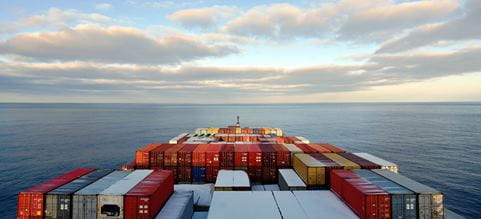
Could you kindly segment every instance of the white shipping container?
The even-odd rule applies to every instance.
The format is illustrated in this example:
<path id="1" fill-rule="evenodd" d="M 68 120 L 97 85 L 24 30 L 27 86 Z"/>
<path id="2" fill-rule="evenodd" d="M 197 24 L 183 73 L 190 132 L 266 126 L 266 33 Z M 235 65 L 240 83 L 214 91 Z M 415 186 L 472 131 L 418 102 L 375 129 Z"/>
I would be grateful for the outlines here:
<path id="1" fill-rule="evenodd" d="M 306 190 L 306 185 L 298 175 L 293 169 L 279 169 L 279 184 L 280 190 Z"/>
<path id="2" fill-rule="evenodd" d="M 98 198 L 98 207 L 97 218 L 102 219 L 119 219 L 123 218 L 124 206 L 124 195 L 134 187 L 145 178 L 153 172 L 153 170 L 135 170 L 130 174 L 115 183 L 103 191 L 99 193 Z"/>
<path id="3" fill-rule="evenodd" d="M 181 134 L 169 140 L 169 144 L 178 144 L 178 141 L 184 137 L 188 135 L 188 133 L 181 133 Z"/>
<path id="4" fill-rule="evenodd" d="M 227 219 L 225 218 L 234 219 L 256 218 L 269 219 L 283 219 L 278 209 L 278 206 L 271 191 L 224 191 L 222 192 L 214 192 L 212 201 L 208 215 L 208 219 Z"/>
<path id="5" fill-rule="evenodd" d="M 274 191 L 273 194 L 280 212 L 281 212 L 283 219 L 309 219 L 309 218 L 306 213 L 300 205 L 298 201 L 292 192 L 288 191 Z"/>
<path id="6" fill-rule="evenodd" d="M 302 143 L 307 144 L 311 143 L 310 142 L 309 140 L 303 137 L 299 136 L 295 136 L 295 138 L 299 139 Z"/>
<path id="7" fill-rule="evenodd" d="M 193 202 L 193 192 L 189 191 L 190 192 L 184 191 L 185 192 L 174 191 L 174 192 L 158 214 L 157 213 L 156 219 L 191 219 L 193 215 L 193 211 L 194 207 Z"/>
<path id="8" fill-rule="evenodd" d="M 377 164 L 381 166 L 381 169 L 385 169 L 393 172 L 398 173 L 398 165 L 394 163 L 390 162 L 378 157 L 368 153 L 352 153 L 373 163 Z"/>
<path id="9" fill-rule="evenodd" d="M 347 206 L 335 195 L 331 191 L 325 190 L 320 191 L 293 191 L 293 193 L 300 204 L 302 208 L 309 218 L 336 218 L 355 219 L 359 217 L 353 213 L 351 209 Z"/>
<path id="10" fill-rule="evenodd" d="M 220 170 L 218 173 L 216 181 L 215 186 L 216 189 L 225 188 L 231 188 L 234 190 L 241 188 L 247 189 L 250 188 L 250 183 L 249 178 L 246 172 L 241 170 Z"/>

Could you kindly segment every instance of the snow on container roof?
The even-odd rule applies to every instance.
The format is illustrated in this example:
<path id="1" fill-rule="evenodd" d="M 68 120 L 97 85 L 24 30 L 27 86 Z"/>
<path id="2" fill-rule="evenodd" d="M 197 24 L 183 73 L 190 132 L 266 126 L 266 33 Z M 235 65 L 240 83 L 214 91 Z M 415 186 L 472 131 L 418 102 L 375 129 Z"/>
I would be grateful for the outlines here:
<path id="1" fill-rule="evenodd" d="M 363 153 L 352 153 L 360 157 L 370 161 L 377 164 L 384 166 L 398 166 L 394 163 L 390 162 L 378 157 L 371 154 L 362 152 Z"/>
<path id="2" fill-rule="evenodd" d="M 135 186 L 146 177 L 151 174 L 154 170 L 135 170 L 135 171 L 118 181 L 103 191 L 98 194 L 105 195 L 123 195 L 125 194 L 131 189 Z"/>
<path id="3" fill-rule="evenodd" d="M 246 172 L 241 170 L 220 170 L 218 173 L 215 185 L 215 187 L 250 187 L 250 182 L 248 176 Z"/>
<path id="4" fill-rule="evenodd" d="M 283 219 L 308 219 L 308 217 L 306 213 L 300 205 L 293 193 L 289 191 L 273 191 L 273 194 L 276 201 L 278 207 L 282 215 Z"/>
<path id="5" fill-rule="evenodd" d="M 279 172 L 280 174 L 286 182 L 289 187 L 306 187 L 306 185 L 293 169 L 279 169 Z"/>
<path id="6" fill-rule="evenodd" d="M 340 200 L 330 191 L 325 190 L 323 191 L 293 191 L 293 193 L 303 209 L 306 213 L 309 218 L 342 218 L 351 219 L 358 218 L 352 211 L 348 206 L 347 206 Z"/>
<path id="7" fill-rule="evenodd" d="M 273 195 L 271 191 L 223 191 L 219 192 L 214 192 L 213 198 L 208 215 L 208 219 L 223 219 L 227 218 L 232 219 L 260 218 L 267 219 L 280 219 L 282 218 Z"/>
<path id="8" fill-rule="evenodd" d="M 133 172 L 129 170 L 125 171 L 115 171 L 93 183 L 75 193 L 75 194 L 82 195 L 95 195 L 103 191 L 107 188 L 109 187 L 129 174 Z"/>
<path id="9" fill-rule="evenodd" d="M 376 169 L 372 171 L 390 180 L 395 182 L 408 189 L 416 193 L 425 194 L 433 194 L 442 193 L 435 189 L 415 181 L 404 176 L 387 170 Z"/>

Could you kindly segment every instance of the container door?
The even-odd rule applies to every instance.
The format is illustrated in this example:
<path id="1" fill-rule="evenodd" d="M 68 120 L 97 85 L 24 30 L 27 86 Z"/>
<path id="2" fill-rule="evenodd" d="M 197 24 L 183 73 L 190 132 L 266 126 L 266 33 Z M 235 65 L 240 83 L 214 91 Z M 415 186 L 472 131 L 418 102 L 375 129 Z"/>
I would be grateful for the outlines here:
<path id="1" fill-rule="evenodd" d="M 59 195 L 58 197 L 59 207 L 57 210 L 57 218 L 60 219 L 70 219 L 71 205 L 70 195 Z"/>
<path id="2" fill-rule="evenodd" d="M 49 219 L 53 219 L 57 218 L 58 206 L 58 199 L 57 195 L 46 195 L 45 208 L 45 218 Z"/>
<path id="3" fill-rule="evenodd" d="M 441 194 L 436 194 L 431 196 L 431 202 L 432 214 L 432 218 L 440 219 L 444 218 L 444 212 L 443 199 L 443 195 Z"/>
<path id="4" fill-rule="evenodd" d="M 421 194 L 419 194 L 418 197 L 419 216 L 419 219 L 431 219 L 431 195 Z"/>

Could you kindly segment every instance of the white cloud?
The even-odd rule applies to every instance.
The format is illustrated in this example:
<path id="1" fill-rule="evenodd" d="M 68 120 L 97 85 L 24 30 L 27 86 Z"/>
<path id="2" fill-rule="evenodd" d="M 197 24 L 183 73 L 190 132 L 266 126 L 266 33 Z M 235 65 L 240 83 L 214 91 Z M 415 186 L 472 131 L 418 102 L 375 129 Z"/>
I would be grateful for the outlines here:
<path id="1" fill-rule="evenodd" d="M 98 3 L 100 4 L 96 4 L 95 7 L 96 10 L 108 10 L 112 8 L 112 5 L 107 3 Z"/>
<path id="2" fill-rule="evenodd" d="M 177 11 L 167 16 L 168 19 L 179 23 L 186 27 L 191 27 L 210 28 L 215 26 L 221 21 L 234 16 L 237 14 L 237 10 L 235 7 L 223 6 L 210 6 L 212 7 L 196 8 L 186 9 Z"/>
<path id="3" fill-rule="evenodd" d="M 16 55 L 31 58 L 42 61 L 67 61 L 71 60 L 92 61 L 108 63 L 174 64 L 189 60 L 212 56 L 224 56 L 230 54 L 239 52 L 236 47 L 227 45 L 208 45 L 191 36 L 183 35 L 167 35 L 160 37 L 153 37 L 138 29 L 133 28 L 112 26 L 113 27 L 102 27 L 94 25 L 79 25 L 73 28 L 66 28 L 60 31 L 54 32 L 27 33 L 17 35 L 3 42 L 0 42 L 0 54 L 9 55 Z"/>

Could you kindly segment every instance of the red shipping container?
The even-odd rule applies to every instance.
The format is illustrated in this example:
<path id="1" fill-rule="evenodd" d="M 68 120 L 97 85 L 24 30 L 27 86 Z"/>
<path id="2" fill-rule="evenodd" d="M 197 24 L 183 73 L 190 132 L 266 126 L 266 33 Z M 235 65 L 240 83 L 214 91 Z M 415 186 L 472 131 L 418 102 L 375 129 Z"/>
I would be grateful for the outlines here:
<path id="1" fill-rule="evenodd" d="M 325 143 L 321 143 L 320 145 L 330 150 L 331 152 L 336 153 L 342 153 L 346 152 L 345 150 L 336 146 L 329 144 Z"/>
<path id="2" fill-rule="evenodd" d="M 317 153 L 317 150 L 316 150 L 308 145 L 309 144 L 295 144 L 299 149 L 303 150 L 304 153 Z"/>
<path id="3" fill-rule="evenodd" d="M 174 177 L 172 171 L 162 170 L 156 170 L 148 176 L 128 192 L 125 196 L 124 203 L 125 201 L 125 214 L 124 218 L 129 219 L 150 219 L 155 218 L 160 209 L 163 207 L 169 198 L 173 191 L 174 183 Z"/>
<path id="4" fill-rule="evenodd" d="M 354 154 L 350 153 L 337 153 L 341 156 L 359 165 L 363 169 L 380 169 L 381 167 L 380 165 L 373 163 L 358 156 Z"/>
<path id="5" fill-rule="evenodd" d="M 221 148 L 219 160 L 220 160 L 220 168 L 223 169 L 233 169 L 234 167 L 234 145 L 232 144 L 226 144 L 221 146 L 223 147 Z"/>
<path id="6" fill-rule="evenodd" d="M 272 147 L 276 150 L 277 154 L 277 167 L 280 168 L 290 167 L 291 165 L 291 153 L 284 145 L 280 144 L 273 144 Z"/>
<path id="7" fill-rule="evenodd" d="M 300 142 L 301 140 L 295 137 L 287 137 L 288 141 L 284 142 L 290 144 L 295 144 L 296 142 Z"/>
<path id="8" fill-rule="evenodd" d="M 318 151 L 316 152 L 323 153 L 329 153 L 332 151 L 328 149 L 319 144 L 308 144 L 310 147 L 316 150 Z"/>
<path id="9" fill-rule="evenodd" d="M 258 145 L 262 153 L 261 155 L 262 157 L 262 164 L 260 164 L 264 167 L 276 167 L 277 165 L 277 153 L 275 149 L 273 148 L 271 144 L 262 144 Z"/>
<path id="10" fill-rule="evenodd" d="M 343 169 L 343 166 L 334 161 L 327 157 L 321 154 L 310 154 L 311 156 L 322 163 L 325 168 L 325 182 L 327 186 L 329 186 L 330 180 L 331 171 L 335 169 Z"/>
<path id="11" fill-rule="evenodd" d="M 150 159 L 150 152 L 154 149 L 161 145 L 159 144 L 150 144 L 136 151 L 136 155 L 135 159 L 136 163 L 136 168 L 139 169 L 147 169 L 151 166 L 149 165 Z"/>
<path id="12" fill-rule="evenodd" d="M 222 146 L 221 144 L 213 144 L 209 145 L 205 150 L 205 156 L 206 176 L 206 182 L 215 182 L 220 165 L 219 156 L 220 158 L 220 153 Z"/>
<path id="13" fill-rule="evenodd" d="M 86 168 L 79 168 L 65 174 L 49 180 L 18 193 L 17 216 L 18 219 L 42 219 L 44 212 L 44 202 L 45 193 L 49 192 L 82 176 L 94 171 L 94 169 Z"/>
<path id="14" fill-rule="evenodd" d="M 185 146 L 182 144 L 175 144 L 168 148 L 164 151 L 164 167 L 177 167 L 177 152 Z"/>
<path id="15" fill-rule="evenodd" d="M 347 205 L 361 218 L 390 218 L 391 214 L 391 202 L 389 194 L 380 188 L 360 177 L 356 174 L 350 171 L 344 170 L 333 170 L 331 173 L 331 185 L 337 185 L 330 188 L 343 199 L 344 199 Z"/>
<path id="16" fill-rule="evenodd" d="M 260 148 L 259 149 L 259 144 L 247 144 L 249 154 L 248 161 L 248 167 L 262 167 L 262 152 Z"/>
<path id="17" fill-rule="evenodd" d="M 193 152 L 192 155 L 192 166 L 197 167 L 205 167 L 206 163 L 205 164 L 205 160 L 206 152 L 205 154 L 206 149 L 211 145 L 207 144 L 199 144 Z"/>
<path id="18" fill-rule="evenodd" d="M 191 183 L 192 181 L 192 154 L 195 149 L 196 149 L 197 145 L 195 144 L 187 144 L 181 149 L 176 153 L 178 153 L 177 157 L 178 161 L 177 162 L 177 181 L 180 182 L 187 183 Z"/>
<path id="19" fill-rule="evenodd" d="M 131 170 L 135 169 L 135 159 L 127 163 L 121 165 L 121 170 Z"/>
<path id="20" fill-rule="evenodd" d="M 150 169 L 163 169 L 164 167 L 164 152 L 171 147 L 175 146 L 175 144 L 163 144 L 154 149 L 150 152 Z"/>
<path id="21" fill-rule="evenodd" d="M 234 166 L 237 167 L 246 167 L 248 166 L 249 152 L 249 146 L 246 144 L 235 144 L 234 147 L 235 154 L 234 155 Z"/>

